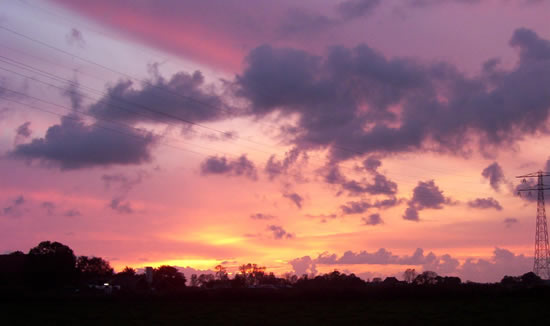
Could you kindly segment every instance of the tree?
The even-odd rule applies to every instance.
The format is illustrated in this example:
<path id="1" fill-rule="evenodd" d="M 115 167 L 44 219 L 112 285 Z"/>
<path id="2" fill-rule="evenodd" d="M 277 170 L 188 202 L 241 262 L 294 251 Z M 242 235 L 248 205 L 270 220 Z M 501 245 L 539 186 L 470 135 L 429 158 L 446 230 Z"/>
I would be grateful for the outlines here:
<path id="1" fill-rule="evenodd" d="M 163 265 L 153 270 L 153 286 L 157 289 L 163 291 L 175 291 L 180 290 L 185 287 L 186 280 L 185 276 L 174 267 L 166 265 Z"/>
<path id="2" fill-rule="evenodd" d="M 412 283 L 415 279 L 417 275 L 415 269 L 410 269 L 410 268 L 404 271 L 403 276 L 404 281 L 408 283 Z"/>
<path id="3" fill-rule="evenodd" d="M 226 281 L 229 279 L 227 271 L 225 267 L 221 265 L 217 265 L 216 267 L 215 265 L 215 271 L 216 279 L 222 281 Z"/>
<path id="4" fill-rule="evenodd" d="M 436 272 L 430 271 L 425 271 L 419 275 L 415 278 L 414 283 L 417 285 L 433 285 L 437 283 L 438 274 Z"/>
<path id="5" fill-rule="evenodd" d="M 105 282 L 109 278 L 113 276 L 114 272 L 109 263 L 109 262 L 99 257 L 95 257 L 79 256 L 76 263 L 77 269 L 80 274 L 81 279 L 85 281 L 96 281 Z"/>
<path id="6" fill-rule="evenodd" d="M 32 285 L 43 288 L 54 287 L 68 284 L 74 281 L 76 273 L 76 258 L 73 252 L 69 247 L 58 242 L 43 241 L 37 246 L 29 250 L 27 258 L 27 263 L 25 269 L 25 273 L 28 280 Z"/>
<path id="7" fill-rule="evenodd" d="M 131 276 L 135 276 L 136 274 L 136 270 L 130 267 L 126 266 L 123 270 L 123 271 L 118 274 L 121 274 Z"/>
<path id="8" fill-rule="evenodd" d="M 190 286 L 193 287 L 199 287 L 200 285 L 199 279 L 197 275 L 198 274 L 192 274 L 191 277 L 190 282 Z"/>
<path id="9" fill-rule="evenodd" d="M 260 284 L 265 275 L 265 272 L 266 268 L 262 266 L 257 266 L 259 265 L 255 264 L 247 263 L 249 264 L 244 264 L 238 267 L 240 272 L 244 277 L 246 285 L 250 286 L 251 285 L 256 285 Z"/>
<path id="10" fill-rule="evenodd" d="M 534 286 L 539 285 L 542 283 L 542 279 L 537 275 L 533 272 L 529 272 L 524 274 L 520 277 L 522 285 L 524 285 L 530 287 Z"/>
<path id="11" fill-rule="evenodd" d="M 201 287 L 207 287 L 210 285 L 208 284 L 212 282 L 215 280 L 215 276 L 211 274 L 202 274 L 198 276 L 198 281 Z"/>

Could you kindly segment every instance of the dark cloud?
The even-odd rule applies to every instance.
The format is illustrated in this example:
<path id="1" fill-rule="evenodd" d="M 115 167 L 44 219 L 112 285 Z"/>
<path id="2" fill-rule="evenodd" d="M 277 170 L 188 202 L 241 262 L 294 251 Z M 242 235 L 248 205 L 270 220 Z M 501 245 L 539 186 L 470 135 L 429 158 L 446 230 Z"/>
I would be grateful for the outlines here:
<path id="1" fill-rule="evenodd" d="M 65 217 L 76 217 L 81 216 L 81 214 L 79 210 L 75 209 L 70 209 L 64 212 L 64 214 Z M 111 205 L 113 204 L 112 202 Z M 121 207 L 116 207 L 119 208 Z M 128 207 L 129 209 L 129 206 Z"/>
<path id="2" fill-rule="evenodd" d="M 500 185 L 505 182 L 505 179 L 503 171 L 500 165 L 496 162 L 495 162 L 485 168 L 482 172 L 482 176 L 487 179 L 489 180 L 491 186 L 495 191 L 499 191 L 500 189 Z"/>
<path id="3" fill-rule="evenodd" d="M 212 156 L 208 158 L 201 163 L 201 174 L 205 175 L 214 174 L 234 176 L 244 176 L 249 178 L 253 180 L 257 180 L 257 171 L 254 163 L 247 158 L 246 155 L 243 155 L 238 158 L 232 161 L 224 157 Z"/>
<path id="4" fill-rule="evenodd" d="M 302 208 L 303 197 L 296 193 L 286 193 L 282 196 L 290 200 L 300 209 Z"/>
<path id="5" fill-rule="evenodd" d="M 403 219 L 408 220 L 415 221 L 419 221 L 419 218 L 418 211 L 416 208 L 409 206 L 405 211 L 404 216 L 403 214 Z"/>
<path id="6" fill-rule="evenodd" d="M 382 162 L 377 158 L 373 156 L 369 156 L 363 161 L 363 165 L 366 170 L 372 173 L 376 173 L 378 168 L 382 165 Z"/>
<path id="7" fill-rule="evenodd" d="M 366 212 L 371 208 L 382 209 L 387 209 L 399 205 L 403 200 L 395 197 L 391 197 L 383 200 L 378 200 L 373 203 L 367 200 L 356 201 L 352 201 L 348 202 L 345 205 L 341 205 L 340 207 L 344 215 L 357 214 L 362 214 Z"/>
<path id="8" fill-rule="evenodd" d="M 101 179 L 105 183 L 105 187 L 109 188 L 117 184 L 119 190 L 123 192 L 123 193 L 127 193 L 133 188 L 142 182 L 143 180 L 149 174 L 145 171 L 141 170 L 136 172 L 134 176 L 129 175 L 122 173 L 106 174 L 102 175 Z"/>
<path id="9" fill-rule="evenodd" d="M 514 225 L 515 224 L 519 223 L 519 220 L 515 218 L 505 218 L 507 219 L 503 219 L 505 220 L 503 221 L 507 228 L 508 228 Z"/>
<path id="10" fill-rule="evenodd" d="M 32 131 L 30 128 L 31 121 L 27 121 L 19 126 L 18 127 L 16 130 L 16 135 L 19 137 L 23 138 L 27 138 L 31 136 L 32 132 Z"/>
<path id="11" fill-rule="evenodd" d="M 371 13 L 371 12 L 381 4 L 382 0 L 347 0 L 342 2 L 337 5 L 337 9 L 342 18 L 347 19 L 353 19 L 361 17 Z"/>
<path id="12" fill-rule="evenodd" d="M 298 149 L 295 148 L 285 153 L 285 158 L 281 161 L 276 160 L 275 155 L 270 156 L 269 160 L 268 160 L 264 169 L 264 170 L 272 181 L 276 177 L 287 172 L 290 167 L 297 161 L 301 153 Z"/>
<path id="13" fill-rule="evenodd" d="M 431 208 L 434 209 L 441 209 L 443 204 L 445 204 L 448 200 L 443 196 L 443 192 L 436 186 L 434 180 L 430 180 L 425 182 L 420 181 L 413 191 L 413 198 L 409 201 L 409 205 L 413 206 L 419 209 Z"/>
<path id="14" fill-rule="evenodd" d="M 370 225 L 372 226 L 382 224 L 384 223 L 380 215 L 381 214 L 372 214 L 367 217 L 363 217 L 362 220 L 365 225 Z"/>
<path id="15" fill-rule="evenodd" d="M 408 201 L 408 206 L 403 217 L 405 220 L 419 221 L 418 211 L 425 209 L 442 209 L 444 204 L 452 204 L 451 199 L 444 197 L 443 192 L 435 184 L 434 180 L 430 180 L 425 182 L 419 181 L 418 185 L 414 189 L 412 198 Z"/>
<path id="16" fill-rule="evenodd" d="M 100 100 L 91 106 L 89 112 L 97 118 L 128 123 L 148 122 L 175 123 L 187 125 L 191 122 L 195 123 L 209 121 L 214 121 L 228 117 L 228 110 L 225 110 L 221 98 L 212 92 L 205 89 L 212 89 L 205 84 L 202 72 L 196 71 L 192 74 L 181 72 L 176 73 L 169 80 L 159 75 L 154 64 L 151 69 L 154 77 L 148 80 L 138 87 L 131 81 L 121 81 L 107 90 L 107 94 Z"/>
<path id="17" fill-rule="evenodd" d="M 290 8 L 287 12 L 278 29 L 279 34 L 284 37 L 314 35 L 331 27 L 338 23 L 337 21 L 327 16 L 313 12 L 303 8 Z"/>
<path id="18" fill-rule="evenodd" d="M 345 205 L 341 205 L 340 207 L 343 213 L 343 214 L 347 215 L 354 214 L 360 214 L 364 213 L 373 206 L 372 205 L 371 203 L 366 201 L 351 201 L 353 202 L 349 202 Z"/>
<path id="19" fill-rule="evenodd" d="M 451 3 L 466 4 L 478 4 L 482 1 L 480 0 L 409 0 L 408 3 L 410 6 L 417 7 L 425 7 L 437 5 L 447 4 Z"/>
<path id="20" fill-rule="evenodd" d="M 23 195 L 21 195 L 16 198 L 7 206 L 2 209 L 2 215 L 7 216 L 19 217 L 22 213 L 21 208 L 25 203 L 26 201 Z"/>
<path id="21" fill-rule="evenodd" d="M 478 198 L 472 201 L 468 201 L 468 206 L 473 208 L 486 209 L 493 208 L 499 211 L 503 209 L 499 202 L 495 199 L 491 197 L 487 198 Z"/>
<path id="22" fill-rule="evenodd" d="M 40 206 L 46 210 L 48 215 L 53 215 L 55 211 L 56 206 L 55 203 L 48 201 L 44 202 L 43 202 Z"/>
<path id="23" fill-rule="evenodd" d="M 521 53 L 518 65 L 510 70 L 499 69 L 469 78 L 452 65 L 444 62 L 421 64 L 411 59 L 395 58 L 389 59 L 366 45 L 360 45 L 352 49 L 337 46 L 329 48 L 327 56 L 317 56 L 304 51 L 285 48 L 274 48 L 268 45 L 261 46 L 251 51 L 246 60 L 246 68 L 236 79 L 237 95 L 250 101 L 250 113 L 257 117 L 263 117 L 275 111 L 279 114 L 298 117 L 294 129 L 285 129 L 285 136 L 301 149 L 329 148 L 332 160 L 336 161 L 371 153 L 390 153 L 426 150 L 463 155 L 470 153 L 476 145 L 483 154 L 539 132 L 547 133 L 546 123 L 550 107 L 550 96 L 545 85 L 550 84 L 549 42 L 528 29 L 517 29 L 509 43 Z M 398 104 L 402 109 L 399 117 L 390 109 Z M 350 148 L 354 151 L 345 151 L 340 148 Z"/>
<path id="24" fill-rule="evenodd" d="M 271 225 L 266 229 L 273 233 L 273 237 L 276 239 L 290 239 L 294 237 L 294 235 L 286 231 L 280 226 L 275 225 Z"/>
<path id="25" fill-rule="evenodd" d="M 124 201 L 124 198 L 116 197 L 118 198 L 113 198 L 109 204 L 109 207 L 115 211 L 119 213 L 126 214 L 130 214 L 134 213 L 134 209 L 132 208 L 130 203 L 128 201 Z"/>
<path id="26" fill-rule="evenodd" d="M 83 35 L 81 31 L 75 28 L 72 28 L 68 34 L 66 36 L 66 40 L 69 45 L 75 45 L 83 48 L 86 44 Z"/>
<path id="27" fill-rule="evenodd" d="M 325 180 L 327 183 L 340 185 L 342 190 L 347 192 L 351 195 L 359 195 L 363 194 L 378 195 L 394 195 L 397 191 L 398 187 L 396 183 L 386 178 L 385 176 L 374 171 L 373 174 L 373 183 L 369 183 L 364 179 L 360 181 L 352 180 L 349 179 L 340 172 L 338 165 L 333 165 L 321 170 L 325 173 Z"/>
<path id="28" fill-rule="evenodd" d="M 71 104 L 71 108 L 76 111 L 78 111 L 82 109 L 83 100 L 83 96 L 80 90 L 80 85 L 78 81 L 79 80 L 75 80 L 70 82 L 68 86 L 61 92 L 62 95 L 69 98 Z"/>
<path id="29" fill-rule="evenodd" d="M 37 160 L 58 166 L 63 170 L 77 169 L 118 164 L 122 165 L 139 164 L 151 161 L 150 150 L 156 142 L 157 138 L 150 133 L 136 129 L 117 126 L 106 127 L 98 122 L 87 126 L 83 120 L 73 114 L 62 118 L 60 124 L 49 127 L 44 138 L 35 138 L 29 143 L 17 145 L 13 151 L 8 154 L 12 157 L 31 161 Z"/>
<path id="30" fill-rule="evenodd" d="M 301 38 L 308 37 L 315 37 L 329 29 L 347 23 L 352 20 L 364 17 L 370 14 L 381 4 L 382 0 L 346 0 L 339 3 L 335 6 L 335 15 L 325 15 L 303 8 L 299 8 L 295 7 L 288 9 L 281 22 L 278 27 L 278 34 L 283 37 L 297 37 Z"/>
<path id="31" fill-rule="evenodd" d="M 251 219 L 260 220 L 270 220 L 275 218 L 275 216 L 268 214 L 261 213 L 251 214 L 250 217 Z"/>

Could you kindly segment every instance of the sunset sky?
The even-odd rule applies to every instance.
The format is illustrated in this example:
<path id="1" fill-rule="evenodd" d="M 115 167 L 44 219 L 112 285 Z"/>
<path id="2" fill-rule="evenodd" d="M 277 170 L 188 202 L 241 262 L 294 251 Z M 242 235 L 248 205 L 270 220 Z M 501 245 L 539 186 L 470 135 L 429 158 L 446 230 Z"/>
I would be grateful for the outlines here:
<path id="1" fill-rule="evenodd" d="M 242 263 L 258 263 L 274 273 L 322 273 L 336 269 L 366 278 L 398 275 L 408 268 L 459 276 L 465 281 L 498 281 L 505 275 L 517 275 L 532 270 L 537 197 L 518 197 L 515 190 L 522 182 L 514 176 L 547 169 L 550 140 L 550 0 L 213 0 L 191 1 L 163 0 L 7 0 L 0 4 L 0 253 L 28 250 L 43 240 L 55 240 L 70 246 L 77 255 L 103 256 L 116 269 L 173 264 L 190 272 L 208 270 L 221 263 L 233 272 Z"/>

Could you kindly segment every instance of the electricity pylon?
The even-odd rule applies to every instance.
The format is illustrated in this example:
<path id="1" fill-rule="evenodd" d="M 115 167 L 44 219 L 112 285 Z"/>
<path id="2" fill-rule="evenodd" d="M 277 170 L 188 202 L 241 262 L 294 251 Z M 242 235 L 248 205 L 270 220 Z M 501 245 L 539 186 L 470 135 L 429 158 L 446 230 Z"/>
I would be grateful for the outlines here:
<path id="1" fill-rule="evenodd" d="M 550 187 L 545 187 L 543 179 L 544 176 L 550 176 L 549 172 L 538 171 L 538 172 L 516 177 L 523 179 L 523 183 L 526 183 L 526 178 L 537 178 L 538 182 L 536 188 L 519 189 L 518 193 L 525 191 L 532 192 L 530 191 L 537 191 L 538 195 L 537 204 L 536 230 L 535 237 L 535 248 L 533 272 L 543 279 L 550 279 L 550 257 L 547 222 L 545 210 L 544 190 L 550 190 Z"/>

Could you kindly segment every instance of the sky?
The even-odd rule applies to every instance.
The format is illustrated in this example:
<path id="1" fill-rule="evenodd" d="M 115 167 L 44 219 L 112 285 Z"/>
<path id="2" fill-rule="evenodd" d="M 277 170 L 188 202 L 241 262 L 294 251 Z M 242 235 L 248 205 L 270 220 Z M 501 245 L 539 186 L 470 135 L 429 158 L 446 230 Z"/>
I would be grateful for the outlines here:
<path id="1" fill-rule="evenodd" d="M 174 265 L 188 273 L 208 271 L 220 263 L 234 273 L 242 263 L 258 263 L 274 273 L 316 274 L 337 270 L 367 278 L 401 275 L 408 268 L 459 276 L 465 281 L 496 282 L 506 275 L 520 275 L 532 269 L 537 197 L 517 196 L 517 188 L 534 184 L 531 178 L 525 185 L 516 176 L 548 169 L 550 93 L 550 0 L 332 0 L 276 1 L 252 0 L 159 1 L 12 0 L 0 4 L 0 252 L 27 251 L 45 239 L 69 245 L 77 255 L 101 256 L 115 268 Z"/>

